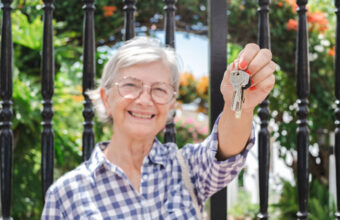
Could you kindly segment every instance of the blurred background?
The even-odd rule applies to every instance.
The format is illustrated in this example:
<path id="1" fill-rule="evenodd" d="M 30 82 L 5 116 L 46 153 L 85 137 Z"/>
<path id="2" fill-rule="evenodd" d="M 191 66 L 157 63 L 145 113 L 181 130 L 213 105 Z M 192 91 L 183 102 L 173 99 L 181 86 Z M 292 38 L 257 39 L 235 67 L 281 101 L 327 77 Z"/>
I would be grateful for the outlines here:
<path id="1" fill-rule="evenodd" d="M 41 65 L 43 1 L 39 0 L 13 0 L 12 25 L 14 48 L 13 104 L 14 160 L 12 215 L 14 219 L 39 219 L 42 210 L 41 179 L 41 114 L 42 106 L 40 69 Z M 278 64 L 276 75 L 276 85 L 269 98 L 271 117 L 269 127 L 271 134 L 271 148 L 269 210 L 272 219 L 295 219 L 298 208 L 297 190 L 295 184 L 297 165 L 296 140 L 296 99 L 295 47 L 297 24 L 297 7 L 294 0 L 272 0 L 270 6 L 271 47 L 274 61 Z M 309 99 L 310 156 L 310 188 L 309 203 L 310 219 L 328 219 L 335 210 L 334 196 L 335 192 L 335 170 L 334 158 L 332 154 L 334 123 L 335 98 L 334 93 L 335 17 L 333 0 L 314 0 L 309 2 L 307 15 L 309 36 L 309 48 L 311 93 Z M 81 163 L 83 122 L 82 69 L 83 64 L 82 49 L 83 16 L 82 3 L 78 1 L 54 1 L 54 39 L 56 74 L 55 79 L 53 128 L 55 136 L 55 179 Z M 179 147 L 189 142 L 201 142 L 208 134 L 208 96 L 209 74 L 207 11 L 207 0 L 177 0 L 175 47 L 181 58 L 181 78 L 176 117 L 177 138 Z M 97 48 L 96 57 L 96 80 L 100 78 L 105 62 L 113 55 L 123 39 L 124 14 L 122 9 L 124 5 L 122 0 L 96 0 L 95 23 Z M 228 219 L 255 219 L 258 211 L 258 161 L 257 143 L 248 156 L 246 167 L 228 189 Z M 249 42 L 257 42 L 257 1 L 249 0 L 228 1 L 227 63 L 233 62 L 242 47 Z M 163 0 L 136 1 L 136 35 L 154 36 L 164 42 Z M 95 122 L 95 142 L 107 140 L 111 137 L 111 127 Z M 259 130 L 259 119 L 255 116 L 255 128 Z"/>

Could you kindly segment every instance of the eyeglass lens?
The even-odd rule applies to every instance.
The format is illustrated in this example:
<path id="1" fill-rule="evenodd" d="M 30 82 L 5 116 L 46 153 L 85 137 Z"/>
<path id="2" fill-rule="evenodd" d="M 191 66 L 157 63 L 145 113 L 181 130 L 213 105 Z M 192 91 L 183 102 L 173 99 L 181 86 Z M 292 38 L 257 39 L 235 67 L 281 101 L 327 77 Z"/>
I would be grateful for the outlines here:
<path id="1" fill-rule="evenodd" d="M 142 93 L 143 89 L 143 83 L 141 80 L 129 77 L 127 77 L 118 82 L 118 86 L 120 95 L 125 98 L 134 99 L 136 98 Z M 173 87 L 168 84 L 160 82 L 158 82 L 151 85 L 150 90 L 151 96 L 154 101 L 160 104 L 164 104 L 167 103 L 173 98 L 174 92 Z"/>

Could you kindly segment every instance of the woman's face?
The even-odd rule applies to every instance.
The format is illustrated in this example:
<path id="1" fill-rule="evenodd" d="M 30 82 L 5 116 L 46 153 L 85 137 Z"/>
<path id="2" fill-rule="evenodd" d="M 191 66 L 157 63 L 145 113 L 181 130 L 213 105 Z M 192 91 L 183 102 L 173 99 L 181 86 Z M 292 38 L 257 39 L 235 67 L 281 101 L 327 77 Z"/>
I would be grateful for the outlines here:
<path id="1" fill-rule="evenodd" d="M 170 72 L 169 68 L 161 62 L 156 62 L 145 64 L 139 64 L 129 67 L 121 69 L 115 81 L 119 83 L 121 79 L 128 77 L 139 79 L 143 82 L 144 86 L 140 95 L 134 99 L 122 97 L 119 93 L 117 85 L 113 85 L 112 90 L 106 93 L 102 89 L 101 95 L 107 114 L 111 116 L 114 122 L 113 127 L 114 134 L 121 135 L 134 139 L 139 139 L 154 138 L 160 130 L 164 128 L 169 110 L 174 106 L 175 98 L 172 99 L 169 103 L 163 104 L 158 104 L 152 99 L 149 86 L 157 82 L 171 84 Z"/>

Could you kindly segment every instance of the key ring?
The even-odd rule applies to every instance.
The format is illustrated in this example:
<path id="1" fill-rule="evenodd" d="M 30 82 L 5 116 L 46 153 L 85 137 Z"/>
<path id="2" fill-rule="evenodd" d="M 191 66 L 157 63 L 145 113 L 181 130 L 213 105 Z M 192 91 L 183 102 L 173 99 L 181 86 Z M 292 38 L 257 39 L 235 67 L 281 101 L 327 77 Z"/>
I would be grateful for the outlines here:
<path id="1" fill-rule="evenodd" d="M 238 58 L 234 60 L 234 64 L 235 70 L 231 70 L 234 71 L 241 71 L 247 73 L 250 77 L 251 73 L 247 70 L 247 68 L 243 70 L 239 68 L 239 56 Z M 251 79 L 250 79 L 247 85 L 243 87 L 243 90 L 247 89 L 251 87 L 251 81 L 252 83 Z"/>

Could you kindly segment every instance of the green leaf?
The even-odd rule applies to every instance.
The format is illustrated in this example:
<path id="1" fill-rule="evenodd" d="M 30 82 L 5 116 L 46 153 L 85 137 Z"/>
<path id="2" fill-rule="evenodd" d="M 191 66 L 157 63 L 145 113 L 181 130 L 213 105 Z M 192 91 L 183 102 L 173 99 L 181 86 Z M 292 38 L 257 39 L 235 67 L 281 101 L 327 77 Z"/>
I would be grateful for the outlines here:
<path id="1" fill-rule="evenodd" d="M 32 23 L 29 23 L 27 16 L 23 14 L 18 10 L 15 10 L 12 14 L 12 23 L 13 41 L 14 43 L 22 45 L 31 49 L 40 51 L 42 47 L 42 42 L 43 24 L 40 17 L 36 17 L 33 21 Z"/>

